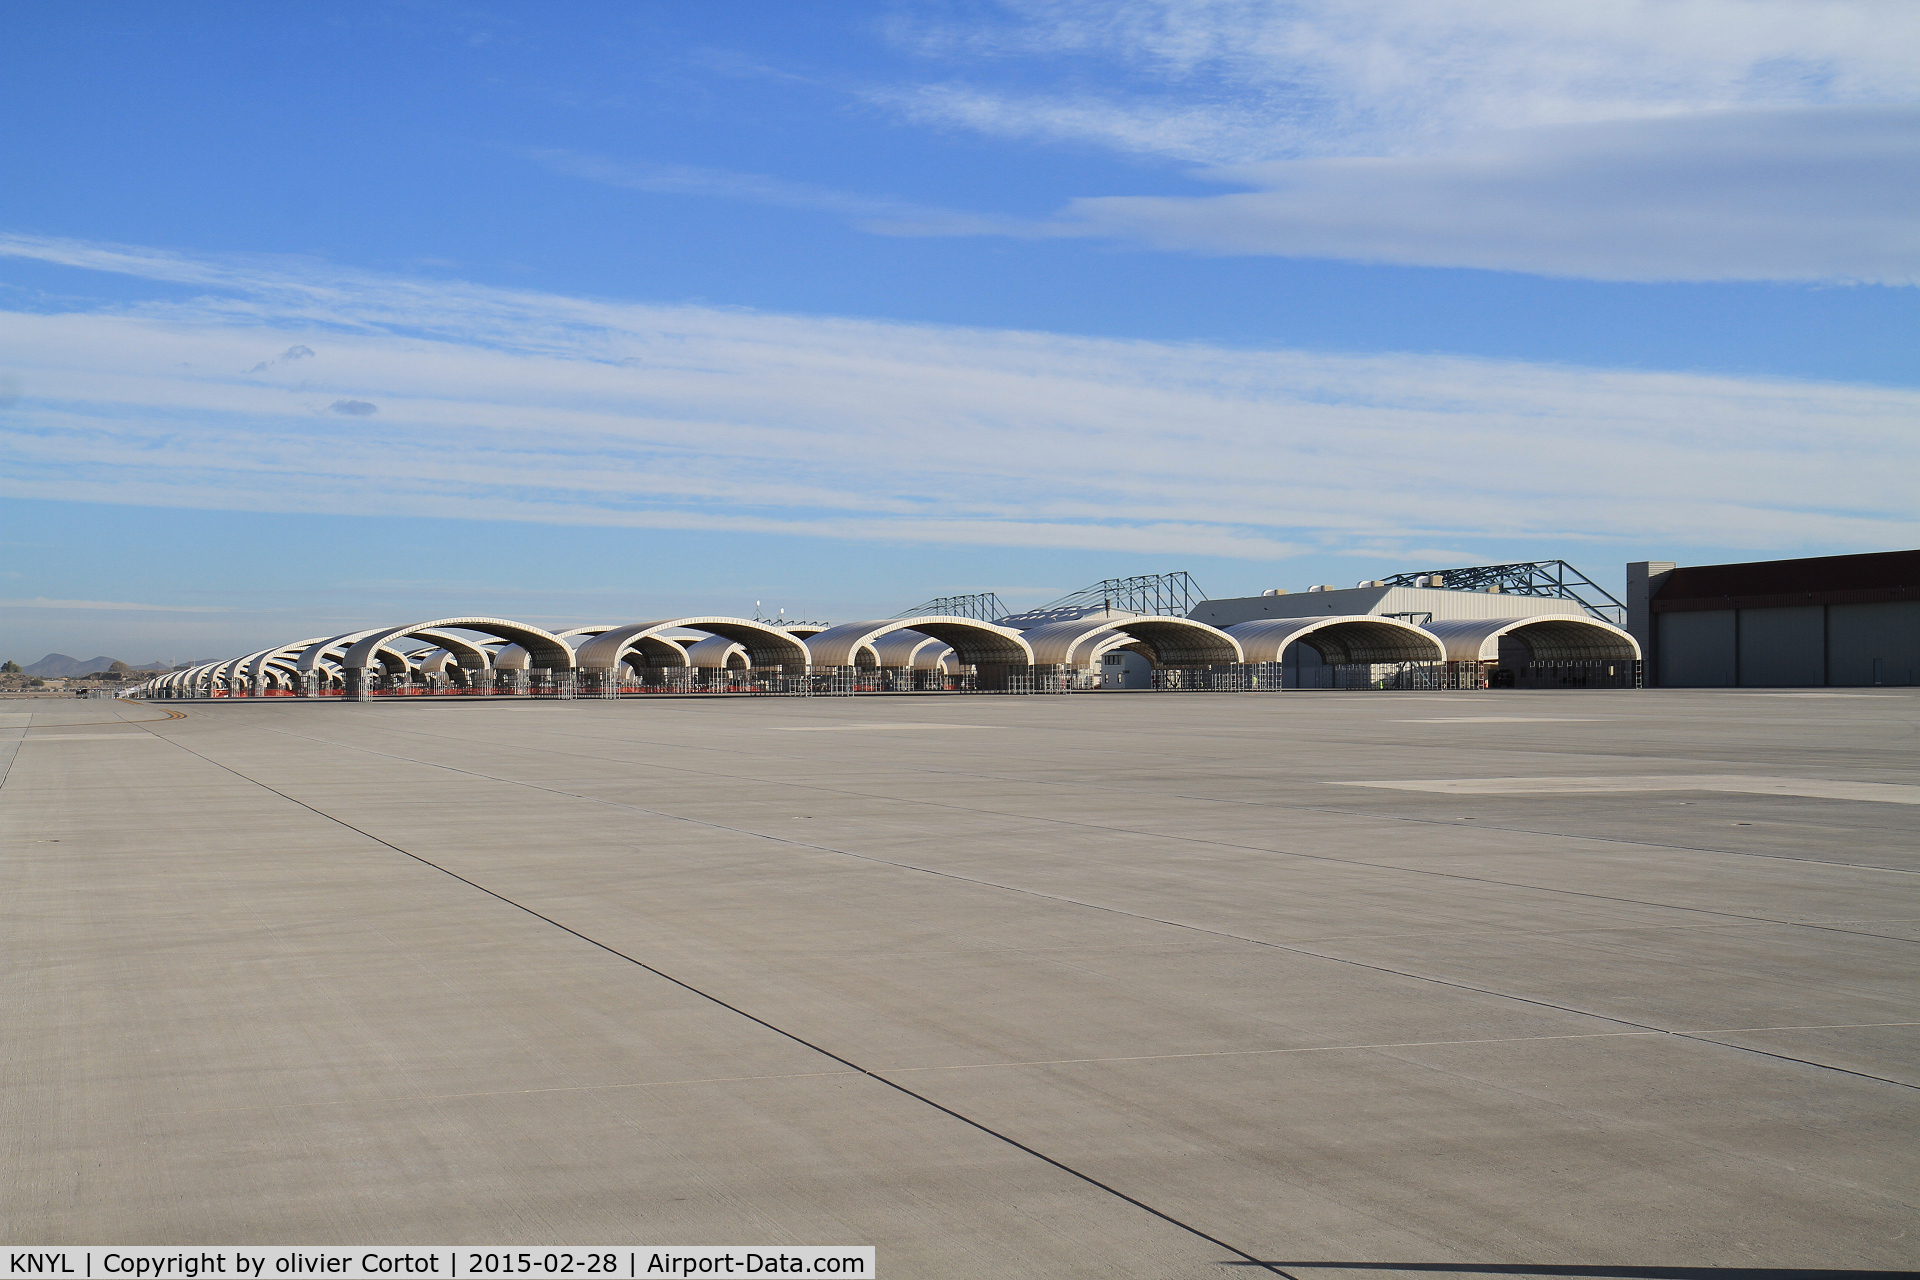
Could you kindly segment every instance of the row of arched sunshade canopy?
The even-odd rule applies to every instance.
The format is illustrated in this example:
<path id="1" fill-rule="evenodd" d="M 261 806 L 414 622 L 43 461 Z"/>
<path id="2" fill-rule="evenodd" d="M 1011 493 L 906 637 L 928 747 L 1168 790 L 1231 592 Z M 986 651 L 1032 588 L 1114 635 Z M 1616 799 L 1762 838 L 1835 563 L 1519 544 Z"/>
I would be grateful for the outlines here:
<path id="1" fill-rule="evenodd" d="M 1374 614 L 1255 620 L 1223 629 L 1181 617 L 1098 614 L 1024 629 L 960 617 L 937 615 L 847 623 L 827 628 L 789 628 L 758 620 L 704 616 L 582 627 L 553 632 L 510 620 L 486 617 L 446 618 L 301 641 L 157 677 L 142 692 L 188 694 L 201 689 L 296 688 L 315 683 L 364 684 L 369 675 L 463 679 L 474 672 L 527 670 L 609 672 L 630 668 L 778 668 L 795 674 L 818 668 L 1007 669 L 1038 666 L 1091 667 L 1118 649 L 1142 654 L 1156 666 L 1169 668 L 1281 662 L 1292 644 L 1306 645 L 1328 664 L 1493 661 L 1504 637 L 1521 644 L 1535 661 L 1638 660 L 1637 642 L 1619 627 L 1577 616 L 1433 621 L 1423 627 Z"/>

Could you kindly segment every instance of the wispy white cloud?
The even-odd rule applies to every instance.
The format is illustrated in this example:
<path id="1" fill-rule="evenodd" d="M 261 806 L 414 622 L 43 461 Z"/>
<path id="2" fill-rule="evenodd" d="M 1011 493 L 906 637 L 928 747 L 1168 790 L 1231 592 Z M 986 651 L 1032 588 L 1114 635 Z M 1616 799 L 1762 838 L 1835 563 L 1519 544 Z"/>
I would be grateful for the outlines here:
<path id="1" fill-rule="evenodd" d="M 559 173 L 610 186 L 657 193 L 703 196 L 733 201 L 838 214 L 864 222 L 934 224 L 953 229 L 942 234 L 1031 234 L 1019 220 L 954 210 L 888 197 L 878 197 L 764 175 L 692 166 L 616 160 L 569 151 L 547 149 L 523 151 L 521 155 Z"/>
<path id="2" fill-rule="evenodd" d="M 1095 235 L 1153 248 L 1498 269 L 1615 280 L 1809 280 L 1911 284 L 1920 268 L 1920 7 L 1904 0 L 1671 0 L 1582 5 L 1551 0 L 1006 0 L 1000 21 L 900 21 L 895 37 L 930 55 L 967 61 L 982 77 L 873 88 L 867 96 L 910 119 L 1010 138 L 1085 144 L 1208 166 L 1196 176 L 1255 189 L 1216 197 L 1093 196 L 1072 202 L 1054 219 L 990 226 L 971 216 L 876 217 L 874 230 L 922 234 Z M 1017 82 L 996 84 L 991 73 L 1024 58 Z"/>
<path id="3" fill-rule="evenodd" d="M 1283 142 L 1275 112 L 1260 105 L 1181 101 L 1160 92 L 1120 100 L 1109 93 L 1078 89 L 1055 93 L 1006 92 L 958 81 L 922 85 L 868 87 L 861 96 L 906 118 L 925 124 L 956 126 L 999 137 L 1050 142 L 1089 143 L 1121 152 L 1212 164 L 1260 159 L 1298 149 Z"/>
<path id="4" fill-rule="evenodd" d="M 203 606 L 161 605 L 147 603 L 56 599 L 36 597 L 25 599 L 0 599 L 0 608 L 132 612 L 205 613 L 223 613 L 232 611 L 223 608 Z"/>
<path id="5" fill-rule="evenodd" d="M 855 194 L 809 183 L 796 182 L 769 176 L 695 166 L 612 160 L 608 158 L 560 149 L 531 149 L 523 152 L 524 157 L 560 173 L 606 185 L 659 193 L 705 195 L 741 201 L 867 217 L 894 217 L 924 209 L 910 202 Z"/>
<path id="6" fill-rule="evenodd" d="M 1076 548 L 1275 559 L 1303 552 L 1471 545 L 1524 537 L 1568 543 L 1636 537 L 1650 547 L 1869 548 L 1909 544 L 1919 532 L 1914 435 L 1920 392 L 1782 381 L 1575 369 L 1419 356 L 1346 357 L 611 303 L 442 282 L 14 237 L 0 251 L 206 285 L 193 300 L 51 314 L 0 313 L 0 345 L 20 374 L 22 398 L 4 418 L 4 491 L 17 496 L 241 510 L 423 515 L 611 527 L 719 530 L 876 543 Z M 222 374 L 294 343 L 313 357 L 256 375 Z M 378 416 L 341 416 L 328 408 L 345 397 L 379 403 Z"/>
<path id="7" fill-rule="evenodd" d="M 1399 154 L 1442 140 L 1491 130 L 1652 118 L 1726 109 L 1911 102 L 1920 60 L 1920 9 L 1904 0 L 1633 0 L 1587 5 L 1535 0 L 1001 0 L 997 22 L 977 5 L 948 20 L 935 10 L 895 21 L 894 38 L 927 54 L 984 67 L 1025 57 L 1062 68 L 1063 89 L 947 80 L 878 91 L 883 98 L 928 117 L 1009 136 L 1049 136 L 1224 164 L 1308 155 Z"/>
<path id="8" fill-rule="evenodd" d="M 1608 280 L 1793 280 L 1910 285 L 1920 281 L 1920 107 L 1832 108 L 1730 113 L 1492 134 L 1443 156 L 1285 160 L 1214 169 L 1200 176 L 1256 190 L 1201 197 L 1108 196 L 1074 200 L 1060 216 L 1021 227 L 984 228 L 972 219 L 883 220 L 875 228 L 895 234 L 1083 235 L 1214 254 L 1262 254 L 1500 270 Z"/>

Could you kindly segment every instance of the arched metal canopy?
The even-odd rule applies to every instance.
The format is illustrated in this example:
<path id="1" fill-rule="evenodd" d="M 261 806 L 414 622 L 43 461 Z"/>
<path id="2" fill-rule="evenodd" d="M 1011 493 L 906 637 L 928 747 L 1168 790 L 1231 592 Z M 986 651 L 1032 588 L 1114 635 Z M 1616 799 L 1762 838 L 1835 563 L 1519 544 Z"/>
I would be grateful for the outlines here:
<path id="1" fill-rule="evenodd" d="M 491 655 L 492 665 L 501 670 L 527 670 L 532 668 L 531 655 L 525 647 L 517 644 L 508 644 L 498 648 L 497 652 Z M 614 629 L 615 624 L 596 624 L 571 628 L 553 634 L 564 641 L 574 637 L 593 637 Z M 643 665 L 678 665 L 672 661 L 662 661 Z M 575 643 L 570 646 L 578 652 L 579 644 Z M 661 655 L 670 658 L 674 655 Z"/>
<path id="2" fill-rule="evenodd" d="M 1311 646 L 1328 664 L 1406 662 L 1438 662 L 1446 657 L 1440 641 L 1433 634 L 1399 620 L 1372 615 L 1335 615 L 1317 618 L 1263 619 L 1241 623 L 1226 629 L 1241 645 L 1248 663 L 1278 662 L 1289 645 L 1297 641 Z"/>
<path id="3" fill-rule="evenodd" d="M 1034 662 L 1033 651 L 1018 630 L 972 619 L 941 615 L 929 615 L 902 619 L 873 620 L 841 624 L 818 634 L 808 644 L 815 664 L 823 666 L 856 666 L 858 649 L 875 644 L 882 636 L 908 629 L 951 644 L 960 662 L 970 665 L 1026 666 Z"/>
<path id="4" fill-rule="evenodd" d="M 224 664 L 220 662 L 212 662 L 197 665 L 186 672 L 180 674 L 179 684 L 188 687 L 195 687 L 201 685 L 210 685 L 216 673 Z"/>
<path id="5" fill-rule="evenodd" d="M 943 658 L 953 650 L 947 642 L 917 631 L 901 630 L 887 633 L 874 642 L 868 649 L 874 656 L 874 666 L 906 670 L 936 671 L 945 669 Z"/>
<path id="6" fill-rule="evenodd" d="M 1021 633 L 1032 648 L 1037 663 L 1077 666 L 1090 665 L 1099 655 L 1114 648 L 1134 648 L 1160 667 L 1206 666 L 1244 662 L 1241 644 L 1228 632 L 1196 620 L 1169 616 L 1094 616 L 1044 624 Z"/>
<path id="7" fill-rule="evenodd" d="M 1624 629 L 1587 617 L 1550 615 L 1519 618 L 1436 620 L 1426 628 L 1442 641 L 1449 661 L 1490 661 L 1498 659 L 1500 638 L 1509 637 L 1526 647 L 1533 661 L 1636 660 L 1642 657 L 1638 642 Z"/>
<path id="8" fill-rule="evenodd" d="M 504 619 L 479 617 L 431 620 L 364 633 L 346 653 L 344 665 L 350 668 L 364 668 L 380 647 L 396 640 L 443 628 L 465 630 L 493 636 L 526 649 L 536 669 L 569 670 L 575 665 L 573 651 L 564 641 L 542 629 Z"/>
<path id="9" fill-rule="evenodd" d="M 279 658 L 271 658 L 262 666 L 258 675 L 254 677 L 256 682 L 263 681 L 284 687 L 290 687 L 299 679 L 299 674 L 290 661 Z"/>
<path id="10" fill-rule="evenodd" d="M 455 654 L 445 648 L 433 648 L 416 652 L 411 655 L 415 671 L 421 674 L 443 674 L 451 668 L 460 667 Z"/>
<path id="11" fill-rule="evenodd" d="M 606 669 L 626 664 L 639 668 L 654 667 L 684 667 L 690 665 L 684 641 L 648 631 L 631 637 L 619 646 L 619 656 Z M 596 657 L 583 654 L 589 647 L 625 628 L 610 628 L 593 636 L 575 650 L 576 662 L 581 669 L 595 669 L 601 665 Z M 503 650 L 497 661 L 525 661 L 516 655 L 509 655 L 509 650 Z"/>
<path id="12" fill-rule="evenodd" d="M 675 618 L 614 628 L 588 641 L 578 650 L 577 663 L 582 668 L 612 669 L 620 664 L 628 650 L 652 644 L 670 646 L 679 656 L 678 662 L 656 662 L 649 665 L 691 665 L 685 650 L 660 633 L 681 628 L 705 632 L 741 644 L 754 667 L 780 666 L 802 670 L 810 663 L 809 646 L 782 628 L 748 619 L 703 616 Z"/>
<path id="13" fill-rule="evenodd" d="M 714 635 L 686 646 L 687 665 L 707 669 L 743 669 L 750 666 L 750 658 L 745 647 L 727 637 Z"/>
<path id="14" fill-rule="evenodd" d="M 452 632 L 429 628 L 412 633 L 412 638 L 428 641 L 432 645 L 449 652 L 460 667 L 472 670 L 482 670 L 491 665 L 493 655 L 480 643 Z"/>
<path id="15" fill-rule="evenodd" d="M 176 687 L 193 687 L 203 682 L 207 672 L 218 664 L 199 664 L 184 670 L 171 673 L 167 679 Z"/>
<path id="16" fill-rule="evenodd" d="M 264 658 L 272 650 L 265 650 L 258 653 L 230 659 L 220 664 L 215 677 L 226 684 L 231 688 L 241 675 L 242 671 L 247 669 L 254 658 Z"/>
<path id="17" fill-rule="evenodd" d="M 500 647 L 490 655 L 489 667 L 499 671 L 525 671 L 533 668 L 532 656 L 528 649 L 518 644 L 509 644 Z"/>
<path id="18" fill-rule="evenodd" d="M 237 687 L 264 684 L 282 684 L 298 674 L 290 658 L 284 657 L 285 649 L 261 651 L 223 664 L 217 670 L 216 677 L 225 683 L 230 690 Z"/>
<path id="19" fill-rule="evenodd" d="M 326 637 L 314 637 L 266 651 L 256 657 L 251 674 L 257 679 L 269 663 L 284 663 L 297 674 L 300 669 L 298 663 L 299 656 L 308 648 L 325 641 Z"/>
<path id="20" fill-rule="evenodd" d="M 363 638 L 375 635 L 376 631 L 358 631 L 309 643 L 296 660 L 296 668 L 304 674 L 316 670 L 324 660 L 331 660 L 342 665 L 348 665 L 345 661 L 348 651 Z M 383 642 L 377 654 L 380 665 L 391 674 L 401 674 L 409 669 L 407 657 L 389 644 Z M 366 666 L 364 661 L 356 665 Z"/>
<path id="21" fill-rule="evenodd" d="M 304 673 L 313 670 L 324 656 L 336 658 L 344 655 L 345 648 L 369 632 L 352 632 L 309 642 L 296 659 L 296 667 Z"/>

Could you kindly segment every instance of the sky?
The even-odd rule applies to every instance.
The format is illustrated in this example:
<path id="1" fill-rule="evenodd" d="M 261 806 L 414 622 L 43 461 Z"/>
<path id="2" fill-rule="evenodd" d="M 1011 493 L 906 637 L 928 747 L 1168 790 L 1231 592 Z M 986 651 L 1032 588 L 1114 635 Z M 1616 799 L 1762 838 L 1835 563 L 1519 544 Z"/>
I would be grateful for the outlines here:
<path id="1" fill-rule="evenodd" d="M 1564 558 L 1617 591 L 1627 560 L 1717 563 L 1920 545 L 1920 7 L 1907 0 L 1302 0 L 976 0 L 475 5 L 421 0 L 297 7 L 197 2 L 34 5 L 12 15 L 0 61 L 0 655 L 188 661 L 374 625 L 480 613 L 559 627 L 709 613 L 837 620 L 894 615 L 932 596 L 991 590 L 1025 608 L 1107 577 L 1186 569 L 1214 597 L 1482 563 Z"/>

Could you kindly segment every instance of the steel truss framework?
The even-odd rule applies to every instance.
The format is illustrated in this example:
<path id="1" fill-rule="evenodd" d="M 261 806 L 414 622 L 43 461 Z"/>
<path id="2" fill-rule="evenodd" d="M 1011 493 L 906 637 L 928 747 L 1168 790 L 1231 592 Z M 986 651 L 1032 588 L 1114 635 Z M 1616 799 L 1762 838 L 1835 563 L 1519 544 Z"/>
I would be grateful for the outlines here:
<path id="1" fill-rule="evenodd" d="M 1208 597 L 1188 573 L 1177 571 L 1155 575 L 1142 575 L 1104 580 L 1055 600 L 1032 612 L 1036 614 L 1103 607 L 1150 615 L 1185 616 Z"/>
<path id="2" fill-rule="evenodd" d="M 1591 617 L 1617 625 L 1624 623 L 1626 605 L 1564 559 L 1402 573 L 1380 580 L 1388 587 L 1426 587 L 1437 576 L 1446 590 L 1484 591 L 1497 586 L 1506 594 L 1564 599 L 1578 603 Z"/>
<path id="3" fill-rule="evenodd" d="M 930 614 L 943 614 L 996 622 L 1011 619 L 1066 619 L 1098 609 L 1118 610 L 1140 614 L 1185 616 L 1207 596 L 1186 571 L 1103 580 L 1034 609 L 1017 613 L 994 592 L 938 597 L 894 616 L 901 617 Z"/>
<path id="4" fill-rule="evenodd" d="M 941 615 L 970 618 L 982 621 L 993 622 L 1010 615 L 1012 611 L 994 591 L 947 597 L 937 597 L 893 616 L 897 618 L 931 615 Z"/>

